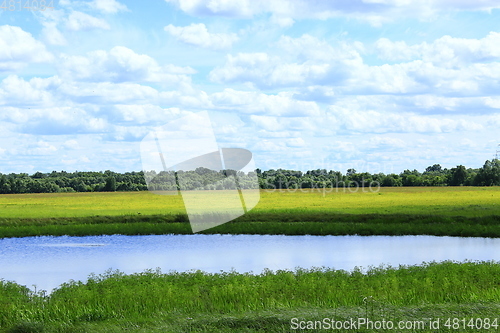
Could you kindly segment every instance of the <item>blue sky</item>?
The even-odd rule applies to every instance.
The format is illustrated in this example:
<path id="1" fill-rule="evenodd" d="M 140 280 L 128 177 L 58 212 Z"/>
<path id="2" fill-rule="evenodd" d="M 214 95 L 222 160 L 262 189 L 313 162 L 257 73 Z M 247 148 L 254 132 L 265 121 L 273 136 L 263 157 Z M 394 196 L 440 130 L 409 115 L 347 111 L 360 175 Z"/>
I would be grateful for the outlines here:
<path id="1" fill-rule="evenodd" d="M 241 147 L 253 151 L 256 165 L 261 169 L 284 168 L 304 170 L 322 168 L 345 171 L 349 168 L 372 172 L 400 172 L 406 169 L 423 169 L 436 163 L 449 168 L 462 164 L 468 167 L 479 167 L 494 156 L 500 137 L 500 2 L 491 0 L 334 0 L 330 1 L 282 0 L 151 0 L 145 1 L 89 0 L 53 0 L 53 9 L 35 11 L 19 7 L 0 9 L 0 173 L 93 170 L 136 171 L 141 169 L 139 143 L 152 129 L 189 114 L 204 111 L 211 111 L 214 130 L 221 147 Z"/>

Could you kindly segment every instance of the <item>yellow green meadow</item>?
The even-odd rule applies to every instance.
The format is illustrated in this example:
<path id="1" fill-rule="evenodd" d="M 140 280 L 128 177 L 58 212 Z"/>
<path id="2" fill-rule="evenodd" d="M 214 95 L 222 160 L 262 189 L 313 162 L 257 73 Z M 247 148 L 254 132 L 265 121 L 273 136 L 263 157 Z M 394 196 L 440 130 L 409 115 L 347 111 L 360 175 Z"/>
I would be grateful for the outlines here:
<path id="1" fill-rule="evenodd" d="M 347 189 L 333 189 L 301 191 L 279 190 L 262 190 L 260 202 L 251 212 L 322 212 L 342 214 L 416 214 L 476 217 L 492 215 L 500 215 L 500 187 L 391 187 L 381 189 L 377 192 L 364 191 L 351 192 Z M 40 218 L 143 215 L 180 214 L 186 213 L 181 195 L 159 195 L 145 191 L 143 192 L 102 192 L 80 193 L 29 194 L 0 195 L 0 218 Z"/>

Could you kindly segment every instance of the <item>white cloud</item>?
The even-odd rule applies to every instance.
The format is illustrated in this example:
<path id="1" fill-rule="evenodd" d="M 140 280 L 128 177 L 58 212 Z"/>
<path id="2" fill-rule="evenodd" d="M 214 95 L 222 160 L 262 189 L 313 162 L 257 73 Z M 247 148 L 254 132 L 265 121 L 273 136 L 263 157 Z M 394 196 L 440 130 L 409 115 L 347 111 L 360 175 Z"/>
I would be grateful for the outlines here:
<path id="1" fill-rule="evenodd" d="M 472 63 L 496 61 L 500 60 L 500 33 L 496 32 L 490 32 L 487 36 L 481 39 L 476 39 L 456 38 L 449 36 L 444 36 L 436 40 L 429 44 L 425 42 L 423 43 L 410 46 L 403 41 L 399 41 L 393 42 L 386 38 L 381 38 L 375 43 L 375 47 L 381 59 L 392 61 L 417 59 L 418 58 L 445 68 L 456 67 L 461 67 Z"/>
<path id="2" fill-rule="evenodd" d="M 341 41 L 333 45 L 308 34 L 303 34 L 301 37 L 295 38 L 288 36 L 282 36 L 277 43 L 277 46 L 288 54 L 295 56 L 301 62 L 311 61 L 320 62 L 328 62 L 335 61 L 348 64 L 351 63 L 362 63 L 360 52 L 364 51 L 364 45 L 360 42 L 356 42 L 356 41 L 349 43 Z"/>
<path id="3" fill-rule="evenodd" d="M 212 81 L 220 83 L 242 82 L 254 84 L 259 87 L 271 88 L 294 86 L 327 85 L 340 85 L 357 71 L 357 69 L 363 67 L 363 60 L 358 51 L 363 48 L 362 43 L 340 43 L 334 47 L 309 35 L 304 35 L 298 38 L 282 37 L 276 45 L 286 53 L 282 56 L 276 56 L 265 53 L 239 53 L 235 55 L 227 55 L 225 64 L 216 68 L 210 72 L 209 77 Z"/>
<path id="4" fill-rule="evenodd" d="M 204 91 L 192 89 L 182 89 L 171 91 L 165 91 L 160 93 L 158 103 L 161 105 L 177 106 L 186 108 L 191 109 L 209 109 L 213 108 L 213 105 L 208 94 Z"/>
<path id="5" fill-rule="evenodd" d="M 353 152 L 357 150 L 357 148 L 354 144 L 353 142 L 347 141 L 336 140 L 332 142 L 327 144 L 322 148 L 326 151 L 341 152 Z"/>
<path id="6" fill-rule="evenodd" d="M 94 29 L 100 29 L 109 30 L 110 28 L 109 24 L 105 20 L 97 18 L 79 11 L 73 11 L 66 20 L 66 28 L 73 31 L 89 30 Z"/>
<path id="7" fill-rule="evenodd" d="M 86 0 L 82 1 L 76 0 L 59 0 L 59 7 L 69 8 L 74 9 L 72 8 L 77 8 L 86 10 L 91 9 L 107 14 L 114 14 L 120 11 L 129 11 L 126 5 L 123 4 L 118 1 L 114 0 L 91 0 L 93 1 Z"/>
<path id="8" fill-rule="evenodd" d="M 57 148 L 47 142 L 44 141 L 40 141 L 35 144 L 30 145 L 30 146 L 26 152 L 27 155 L 50 155 L 57 151 Z"/>
<path id="9" fill-rule="evenodd" d="M 304 140 L 305 139 L 298 137 L 300 138 L 294 138 L 286 139 L 285 142 L 288 147 L 304 147 L 306 144 Z"/>
<path id="10" fill-rule="evenodd" d="M 332 45 L 307 34 L 297 38 L 282 36 L 276 45 L 285 54 L 277 55 L 262 52 L 227 55 L 225 63 L 212 70 L 208 76 L 211 81 L 224 84 L 243 83 L 253 88 L 272 89 L 287 87 L 300 88 L 302 98 L 326 102 L 331 102 L 335 95 L 352 94 L 358 95 L 377 94 L 402 95 L 415 94 L 458 96 L 489 96 L 500 87 L 500 33 L 491 33 L 481 39 L 459 39 L 446 36 L 428 44 L 424 43 L 410 46 L 403 42 L 393 42 L 387 39 L 380 39 L 374 44 L 379 56 L 389 61 L 408 61 L 399 63 L 374 66 L 364 63 L 361 53 L 366 52 L 364 45 L 358 42 L 340 42 Z"/>
<path id="11" fill-rule="evenodd" d="M 259 11 L 257 7 L 263 3 L 259 0 L 253 2 L 246 0 L 237 0 L 229 1 L 225 0 L 215 1 L 193 0 L 167 0 L 165 1 L 173 3 L 182 10 L 192 15 L 210 15 L 239 18 L 250 18 Z"/>
<path id="12" fill-rule="evenodd" d="M 218 93 L 211 94 L 211 100 L 215 108 L 226 110 L 233 110 L 244 113 L 255 115 L 263 114 L 289 117 L 304 116 L 318 116 L 321 112 L 319 107 L 315 102 L 295 100 L 292 93 L 288 92 L 281 92 L 275 95 L 271 95 L 255 92 L 238 91 L 231 89 L 227 89 Z"/>
<path id="13" fill-rule="evenodd" d="M 44 39 L 48 44 L 55 45 L 66 45 L 67 41 L 64 36 L 59 30 L 57 27 L 57 23 L 53 22 L 45 22 L 41 24 L 43 24 L 42 35 Z"/>
<path id="14" fill-rule="evenodd" d="M 51 77 L 46 79 L 36 78 L 26 81 L 16 75 L 10 75 L 0 82 L 0 105 L 15 106 L 51 106 L 56 103 L 55 98 L 52 92 L 54 90 L 62 83 L 57 77 Z"/>
<path id="15" fill-rule="evenodd" d="M 452 119 L 440 116 L 425 116 L 408 113 L 404 113 L 400 114 L 375 111 L 359 111 L 334 106 L 330 107 L 325 120 L 325 125 L 330 126 L 341 132 L 350 134 L 359 133 L 442 133 L 458 131 L 476 131 L 485 128 L 482 124 L 463 118 L 456 118 Z"/>
<path id="16" fill-rule="evenodd" d="M 231 47 L 233 43 L 237 41 L 239 37 L 234 33 L 210 33 L 203 23 L 195 24 L 194 22 L 193 24 L 183 27 L 174 26 L 170 24 L 164 28 L 164 30 L 181 42 L 192 45 L 216 50 L 227 49 Z"/>
<path id="17" fill-rule="evenodd" d="M 278 143 L 265 139 L 264 139 L 257 142 L 251 147 L 252 151 L 256 151 L 275 152 L 288 150 L 283 142 L 278 142 Z"/>
<path id="18" fill-rule="evenodd" d="M 403 41 L 398 41 L 394 42 L 386 38 L 381 38 L 375 42 L 375 48 L 377 52 L 380 59 L 391 61 L 408 60 L 413 59 L 419 55 L 418 49 L 414 46 L 410 47 Z"/>
<path id="19" fill-rule="evenodd" d="M 398 149 L 406 147 L 408 143 L 396 137 L 380 136 L 376 135 L 371 137 L 367 140 L 362 141 L 361 143 L 364 149 L 383 149 L 384 151 Z"/>
<path id="20" fill-rule="evenodd" d="M 105 104 L 128 103 L 145 104 L 155 102 L 157 102 L 159 95 L 157 90 L 151 87 L 133 83 L 119 83 L 101 82 L 95 83 L 77 82 L 64 82 L 58 89 L 60 93 L 65 95 L 68 98 L 78 103 Z"/>
<path id="21" fill-rule="evenodd" d="M 53 57 L 52 54 L 46 50 L 45 45 L 39 41 L 35 40 L 32 35 L 19 27 L 7 25 L 0 26 L 0 71 L 13 71 L 21 69 L 30 63 L 40 63 L 52 61 Z"/>
<path id="22" fill-rule="evenodd" d="M 113 114 L 116 121 L 138 124 L 159 123 L 170 121 L 186 113 L 186 112 L 178 108 L 162 108 L 156 105 L 148 104 L 142 105 L 115 105 Z"/>
<path id="23" fill-rule="evenodd" d="M 331 74 L 333 68 L 328 64 L 314 64 L 306 63 L 302 64 L 292 63 L 284 63 L 277 57 L 272 57 L 265 53 L 240 53 L 235 56 L 228 55 L 224 66 L 216 68 L 210 72 L 209 77 L 213 82 L 225 83 L 238 82 L 246 82 L 254 84 L 261 87 L 279 87 L 310 84 L 308 83 L 324 80 Z"/>
<path id="24" fill-rule="evenodd" d="M 316 132 L 321 130 L 321 127 L 324 127 L 328 124 L 324 122 L 328 119 L 321 117 L 285 117 L 262 115 L 251 115 L 250 118 L 251 124 L 257 128 L 257 129 L 266 131 L 268 137 L 273 137 L 278 138 L 284 136 L 280 134 L 272 135 L 274 136 L 269 135 L 270 132 L 279 133 L 298 133 L 292 136 L 296 137 L 300 131 L 300 135 L 310 135 L 315 136 Z"/>
<path id="25" fill-rule="evenodd" d="M 185 74 L 192 74 L 196 72 L 190 67 L 180 67 L 171 65 L 161 66 L 150 56 L 136 53 L 131 49 L 121 46 L 115 46 L 108 52 L 101 50 L 90 52 L 85 56 L 72 56 L 62 55 L 59 68 L 63 77 L 73 80 L 82 80 L 96 82 L 104 81 L 117 82 L 160 82 L 168 85 L 189 84 L 191 80 Z"/>
<path id="26" fill-rule="evenodd" d="M 90 163 L 90 159 L 87 156 L 83 155 L 73 159 L 62 158 L 60 162 L 67 166 L 77 165 L 77 168 L 81 168 L 82 164 L 86 164 Z"/>
<path id="27" fill-rule="evenodd" d="M 93 1 L 89 3 L 89 6 L 104 13 L 108 13 L 112 14 L 116 13 L 120 11 L 128 11 L 128 9 L 126 6 L 115 0 L 93 0 Z"/>
<path id="28" fill-rule="evenodd" d="M 68 140 L 63 143 L 63 147 L 69 149 L 73 150 L 80 149 L 81 147 L 77 140 L 73 139 L 69 139 L 71 140 Z"/>
<path id="29" fill-rule="evenodd" d="M 16 124 L 20 132 L 41 135 L 54 135 L 84 133 L 96 133 L 105 131 L 109 128 L 109 124 L 104 118 L 100 118 L 95 116 L 81 108 L 75 107 L 28 108 L 0 107 L 0 120 L 10 122 Z"/>
<path id="30" fill-rule="evenodd" d="M 417 0 L 368 0 L 334 1 L 283 0 L 268 1 L 260 0 L 166 0 L 190 15 L 199 16 L 218 16 L 234 18 L 251 18 L 263 13 L 271 13 L 273 18 L 278 18 L 282 20 L 299 19 L 318 19 L 323 20 L 336 17 L 348 17 L 367 22 L 372 25 L 379 26 L 396 18 L 415 17 L 422 19 L 435 18 L 437 13 L 444 12 L 467 10 L 472 11 L 489 11 L 500 8 L 500 4 L 495 0 L 429 0 L 425 1 Z"/>

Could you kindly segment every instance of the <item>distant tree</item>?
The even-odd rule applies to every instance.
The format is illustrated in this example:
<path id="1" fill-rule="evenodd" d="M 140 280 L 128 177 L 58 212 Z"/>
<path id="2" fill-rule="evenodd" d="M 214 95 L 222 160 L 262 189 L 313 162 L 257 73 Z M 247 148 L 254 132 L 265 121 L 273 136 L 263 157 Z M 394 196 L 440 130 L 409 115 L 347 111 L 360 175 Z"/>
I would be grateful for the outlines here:
<path id="1" fill-rule="evenodd" d="M 104 191 L 111 192 L 117 191 L 116 190 L 117 186 L 116 184 L 116 180 L 114 176 L 110 176 L 106 179 L 106 183 L 104 187 Z"/>
<path id="2" fill-rule="evenodd" d="M 490 160 L 492 161 L 487 160 L 481 169 L 480 168 L 473 182 L 474 185 L 485 186 L 496 186 L 500 185 L 500 160 L 496 159 Z"/>
<path id="3" fill-rule="evenodd" d="M 455 168 L 451 168 L 451 176 L 450 178 L 449 185 L 454 186 L 458 186 L 463 185 L 467 177 L 467 172 L 466 168 L 462 165 L 460 165 Z"/>
<path id="4" fill-rule="evenodd" d="M 6 176 L 4 175 L 3 174 L 0 178 L 0 194 L 10 194 L 11 192 L 11 186 Z"/>
<path id="5" fill-rule="evenodd" d="M 31 177 L 31 178 L 36 179 L 40 179 L 45 178 L 45 175 L 44 174 L 40 172 L 38 172 L 34 173 Z"/>
<path id="6" fill-rule="evenodd" d="M 427 173 L 438 172 L 438 173 L 442 172 L 442 168 L 440 164 L 435 164 L 426 168 L 425 173 Z"/>

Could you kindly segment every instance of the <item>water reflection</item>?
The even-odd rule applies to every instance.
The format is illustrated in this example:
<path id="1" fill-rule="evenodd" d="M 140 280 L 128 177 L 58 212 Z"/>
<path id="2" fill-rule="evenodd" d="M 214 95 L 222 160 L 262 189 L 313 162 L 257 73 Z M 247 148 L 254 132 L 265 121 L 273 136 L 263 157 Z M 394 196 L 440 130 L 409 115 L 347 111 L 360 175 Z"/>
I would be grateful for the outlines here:
<path id="1" fill-rule="evenodd" d="M 324 266 L 348 270 L 358 267 L 378 266 L 383 263 L 394 266 L 420 264 L 425 261 L 462 260 L 500 260 L 500 239 L 420 236 L 308 236 L 252 235 L 168 235 L 130 236 L 114 235 L 112 236 L 66 237 L 36 237 L 0 239 L 0 278 L 15 281 L 31 288 L 34 284 L 39 289 L 50 290 L 69 280 L 85 280 L 90 273 L 102 273 L 108 269 L 118 269 L 126 273 L 140 272 L 148 269 L 160 267 L 165 273 L 170 270 L 183 271 L 198 269 L 209 272 L 230 271 L 259 273 L 264 269 L 293 269 L 298 266 L 306 268 Z"/>

